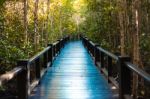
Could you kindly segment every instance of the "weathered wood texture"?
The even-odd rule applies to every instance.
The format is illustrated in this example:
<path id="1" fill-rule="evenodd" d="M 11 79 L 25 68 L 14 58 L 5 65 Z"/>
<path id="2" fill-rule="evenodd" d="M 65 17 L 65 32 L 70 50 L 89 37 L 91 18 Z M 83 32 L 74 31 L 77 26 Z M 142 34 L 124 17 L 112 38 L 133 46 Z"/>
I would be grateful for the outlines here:
<path id="1" fill-rule="evenodd" d="M 102 74 L 101 74 L 94 64 L 94 63 L 91 57 L 83 46 L 81 41 L 73 41 L 75 42 L 70 42 L 66 44 L 64 48 L 60 51 L 60 53 L 57 57 L 53 63 L 52 67 L 50 67 L 45 75 L 41 80 L 41 84 L 37 86 L 31 94 L 30 99 L 116 99 L 113 95 L 112 91 L 109 86 L 107 80 L 103 78 Z"/>

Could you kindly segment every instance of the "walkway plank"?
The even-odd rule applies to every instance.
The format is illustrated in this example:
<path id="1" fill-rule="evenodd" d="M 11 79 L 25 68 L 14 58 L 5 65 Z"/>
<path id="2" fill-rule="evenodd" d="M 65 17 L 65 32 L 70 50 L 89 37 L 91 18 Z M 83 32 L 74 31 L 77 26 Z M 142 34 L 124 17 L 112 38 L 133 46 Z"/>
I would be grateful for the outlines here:
<path id="1" fill-rule="evenodd" d="M 94 63 L 91 58 L 87 51 L 84 47 L 81 41 L 72 41 L 65 45 L 66 46 L 62 49 L 60 54 L 56 59 L 53 64 L 51 68 L 49 68 L 47 72 L 44 76 L 42 80 L 40 85 L 38 85 L 32 93 L 30 97 L 30 99 L 116 99 L 114 98 L 113 98 L 113 94 L 107 82 L 103 77 L 95 66 Z"/>

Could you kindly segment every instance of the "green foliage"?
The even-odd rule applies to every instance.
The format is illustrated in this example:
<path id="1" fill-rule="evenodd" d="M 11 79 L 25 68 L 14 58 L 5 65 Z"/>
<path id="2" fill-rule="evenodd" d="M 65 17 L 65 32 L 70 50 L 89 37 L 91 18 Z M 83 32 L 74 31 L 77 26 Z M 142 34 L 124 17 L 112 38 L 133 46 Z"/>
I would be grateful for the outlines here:
<path id="1" fill-rule="evenodd" d="M 145 35 L 145 33 L 143 33 L 140 40 L 141 41 L 140 44 L 141 51 L 142 55 L 142 57 L 150 57 L 150 52 L 149 54 L 150 50 L 150 44 L 148 43 L 150 43 L 148 39 L 150 39 L 150 36 Z M 147 66 L 150 64 L 150 58 L 142 58 L 143 62 L 144 60 L 144 65 Z"/>
<path id="2" fill-rule="evenodd" d="M 89 38 L 93 41 L 98 43 L 104 48 L 112 52 L 120 52 L 121 45 L 120 44 L 120 29 L 121 29 L 119 25 L 119 12 L 125 11 L 126 14 L 127 12 L 127 16 L 123 16 L 124 19 L 123 26 L 126 30 L 125 31 L 125 50 L 128 55 L 132 56 L 133 50 L 133 39 L 132 37 L 134 30 L 132 30 L 133 26 L 133 22 L 134 20 L 132 19 L 133 15 L 132 8 L 132 0 L 127 0 L 127 7 L 121 5 L 121 3 L 117 2 L 115 1 L 117 0 L 83 0 L 86 1 L 86 10 L 82 11 L 82 16 L 84 16 L 86 20 L 81 24 L 80 25 L 80 32 L 85 34 Z M 141 21 L 139 21 L 139 26 L 141 26 L 141 28 L 139 28 L 140 44 L 140 51 L 143 64 L 144 64 L 148 65 L 150 62 L 150 48 L 149 43 L 150 43 L 149 39 L 150 39 L 149 31 L 150 21 L 149 23 L 150 15 L 150 7 L 148 6 L 149 2 L 147 1 L 141 1 L 140 12 L 141 10 L 140 15 Z M 142 58 L 146 56 L 148 57 L 146 58 Z"/>
<path id="3" fill-rule="evenodd" d="M 20 49 L 15 46 L 10 44 L 11 43 L 6 40 L 0 40 L 0 49 L 1 47 L 0 52 L 0 72 L 3 73 L 6 71 L 10 70 L 11 69 L 16 65 L 16 61 L 19 59 L 22 59 L 26 57 L 23 50 Z"/>
<path id="4" fill-rule="evenodd" d="M 98 0 L 90 1 L 86 0 L 87 5 L 87 9 L 83 14 L 84 17 L 85 15 L 85 19 L 86 19 L 83 24 L 80 25 L 81 29 L 82 32 L 87 33 L 84 35 L 86 35 L 91 39 L 96 42 L 97 42 L 103 47 L 107 49 L 112 50 L 110 49 L 118 50 L 118 47 L 115 47 L 111 44 L 109 43 L 112 43 L 113 38 L 117 38 L 116 33 L 118 33 L 117 24 L 118 24 L 115 18 L 117 17 L 113 16 L 117 13 L 117 8 L 115 2 L 110 2 L 107 0 Z"/>
<path id="5" fill-rule="evenodd" d="M 0 7 L 1 7 L 6 0 L 0 0 Z"/>
<path id="6" fill-rule="evenodd" d="M 72 17 L 75 11 L 73 7 L 73 4 L 74 0 L 54 0 L 50 1 L 50 5 L 48 10 L 47 8 L 48 8 L 47 2 L 48 4 L 48 0 L 39 0 L 38 6 L 37 19 L 37 37 L 35 37 L 35 13 L 33 13 L 35 9 L 35 1 L 31 0 L 28 0 L 27 19 L 27 32 L 28 32 L 27 36 L 27 40 L 25 43 L 25 37 L 24 16 L 24 1 L 16 0 L 0 0 L 0 68 L 0 73 L 3 73 L 11 69 L 15 66 L 18 59 L 24 59 L 29 58 L 36 54 L 36 53 L 40 51 L 46 46 L 47 46 L 47 43 L 52 43 L 64 36 L 70 34 L 75 33 L 76 29 L 76 26 Z M 35 48 L 35 38 L 37 38 L 38 42 L 36 49 Z M 4 27 L 4 29 L 1 28 L 2 27 Z M 3 26 L 1 26 L 2 23 Z"/>
<path id="7" fill-rule="evenodd" d="M 124 10 L 122 7 L 118 6 L 118 2 L 115 0 L 57 0 L 50 0 L 50 5 L 48 10 L 47 0 L 39 0 L 37 16 L 37 36 L 35 36 L 35 15 L 34 11 L 35 7 L 35 1 L 31 0 L 28 0 L 27 19 L 27 40 L 25 43 L 25 38 L 24 15 L 24 2 L 19 0 L 0 0 L 0 70 L 3 72 L 12 68 L 16 65 L 16 60 L 23 58 L 29 58 L 45 47 L 49 43 L 53 43 L 58 39 L 66 35 L 74 35 L 78 33 L 82 33 L 87 36 L 93 41 L 99 43 L 103 47 L 113 52 L 120 52 L 120 36 L 118 16 L 118 12 Z M 142 24 L 141 26 L 140 43 L 141 53 L 144 55 L 150 56 L 149 53 L 150 49 L 149 42 L 150 37 L 149 36 L 149 27 L 146 25 L 150 23 L 146 21 L 150 18 L 148 17 L 141 20 Z M 145 15 L 150 16 L 149 11 L 150 13 L 149 1 L 144 1 L 140 4 L 142 5 L 141 9 L 143 13 L 141 17 L 145 17 Z M 126 36 L 127 41 L 125 50 L 127 50 L 128 54 L 132 53 L 132 39 L 130 39 Z M 131 6 L 132 2 L 129 0 L 127 0 L 128 7 L 127 8 L 127 13 L 129 16 L 129 21 L 131 21 L 132 15 Z M 37 38 L 38 42 L 36 50 L 35 49 L 35 38 Z M 149 57 L 144 60 L 145 63 L 146 61 L 150 62 Z M 133 24 L 129 24 L 125 27 L 129 27 Z M 126 31 L 129 36 L 130 31 Z"/>

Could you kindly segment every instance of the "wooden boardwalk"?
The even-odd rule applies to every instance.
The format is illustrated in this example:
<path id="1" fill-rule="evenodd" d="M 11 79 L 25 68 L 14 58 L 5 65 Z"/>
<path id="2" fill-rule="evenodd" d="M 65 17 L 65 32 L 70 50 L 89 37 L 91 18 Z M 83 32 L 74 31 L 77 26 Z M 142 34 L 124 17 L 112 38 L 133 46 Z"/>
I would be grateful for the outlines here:
<path id="1" fill-rule="evenodd" d="M 56 58 L 52 66 L 52 67 L 49 68 L 47 72 L 41 80 L 41 84 L 37 86 L 31 94 L 30 99 L 117 99 L 113 97 L 112 89 L 111 91 L 110 87 L 105 79 L 96 67 L 91 57 L 87 51 L 84 47 L 81 41 L 74 41 L 67 43 L 60 53 Z"/>

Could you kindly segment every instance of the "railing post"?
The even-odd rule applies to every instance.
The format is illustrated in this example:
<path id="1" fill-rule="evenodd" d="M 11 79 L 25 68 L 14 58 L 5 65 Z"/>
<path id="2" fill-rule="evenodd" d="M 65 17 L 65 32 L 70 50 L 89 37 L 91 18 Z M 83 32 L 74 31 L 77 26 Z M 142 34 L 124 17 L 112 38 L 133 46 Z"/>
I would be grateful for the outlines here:
<path id="1" fill-rule="evenodd" d="M 53 52 L 53 60 L 55 58 L 56 52 L 56 45 L 53 44 L 53 50 L 52 48 Z"/>
<path id="2" fill-rule="evenodd" d="M 62 44 L 64 48 L 65 44 L 65 38 L 63 38 L 63 44 Z"/>
<path id="3" fill-rule="evenodd" d="M 99 61 L 100 63 L 100 55 L 98 50 L 98 46 L 100 45 L 96 44 L 95 47 L 94 53 L 95 61 L 95 65 L 97 61 L 98 62 Z"/>
<path id="4" fill-rule="evenodd" d="M 61 46 L 60 48 L 60 46 L 61 40 L 56 40 L 58 41 L 57 48 L 57 55 L 60 51 Z"/>
<path id="5" fill-rule="evenodd" d="M 88 53 L 90 51 L 90 47 L 89 40 L 88 38 L 86 41 L 86 46 L 88 50 Z"/>
<path id="6" fill-rule="evenodd" d="M 90 54 L 91 52 L 91 47 L 90 40 L 88 40 L 88 48 Z"/>
<path id="7" fill-rule="evenodd" d="M 64 44 L 64 39 L 62 37 L 61 42 L 61 47 L 62 49 L 64 45 L 63 42 Z"/>
<path id="8" fill-rule="evenodd" d="M 41 67 L 40 58 L 39 58 L 35 61 L 36 67 L 35 65 L 36 71 L 36 79 L 40 79 L 41 75 Z"/>
<path id="9" fill-rule="evenodd" d="M 51 48 L 48 50 L 48 61 L 51 62 L 52 65 L 53 57 L 53 45 L 51 44 L 49 44 L 47 45 Z"/>
<path id="10" fill-rule="evenodd" d="M 60 39 L 60 50 L 62 47 L 62 41 L 64 40 Z"/>
<path id="11" fill-rule="evenodd" d="M 87 42 L 88 40 L 84 38 L 83 37 L 85 47 L 88 48 L 88 43 Z"/>
<path id="12" fill-rule="evenodd" d="M 101 69 L 104 68 L 104 53 L 102 52 L 100 52 L 100 58 L 101 68 L 100 66 Z"/>
<path id="13" fill-rule="evenodd" d="M 88 51 L 89 51 L 89 39 L 85 39 L 85 44 Z"/>
<path id="14" fill-rule="evenodd" d="M 94 50 L 94 48 L 90 42 L 90 51 L 93 58 L 93 50 Z M 91 41 L 90 41 L 91 42 Z"/>
<path id="15" fill-rule="evenodd" d="M 119 73 L 119 99 L 124 99 L 124 95 L 131 95 L 131 72 L 127 66 L 126 67 L 125 62 L 129 62 L 130 61 L 130 57 L 125 57 L 119 56 L 118 59 Z"/>
<path id="16" fill-rule="evenodd" d="M 92 44 L 92 55 L 93 55 L 94 59 L 95 60 L 95 44 L 92 42 L 93 44 Z M 94 44 L 94 45 L 93 44 Z"/>
<path id="17" fill-rule="evenodd" d="M 85 42 L 87 42 L 85 38 L 82 38 L 84 46 L 87 48 L 87 43 Z"/>
<path id="18" fill-rule="evenodd" d="M 18 60 L 17 66 L 22 66 L 23 67 L 23 71 L 17 76 L 17 81 L 18 95 L 18 99 L 28 99 L 28 69 L 27 68 L 28 60 L 20 60 L 19 62 Z"/>
<path id="19" fill-rule="evenodd" d="M 48 55 L 47 50 L 44 54 L 43 52 L 44 56 L 43 54 L 44 58 L 43 63 L 44 61 L 43 65 L 44 63 L 43 67 L 46 68 L 47 68 L 48 59 L 47 61 L 48 57 Z"/>
<path id="20" fill-rule="evenodd" d="M 108 56 L 107 62 L 108 68 L 108 83 L 109 81 L 109 77 L 112 77 L 112 58 Z"/>
<path id="21" fill-rule="evenodd" d="M 90 55 L 92 53 L 92 49 L 90 41 L 88 41 L 89 49 Z"/>

